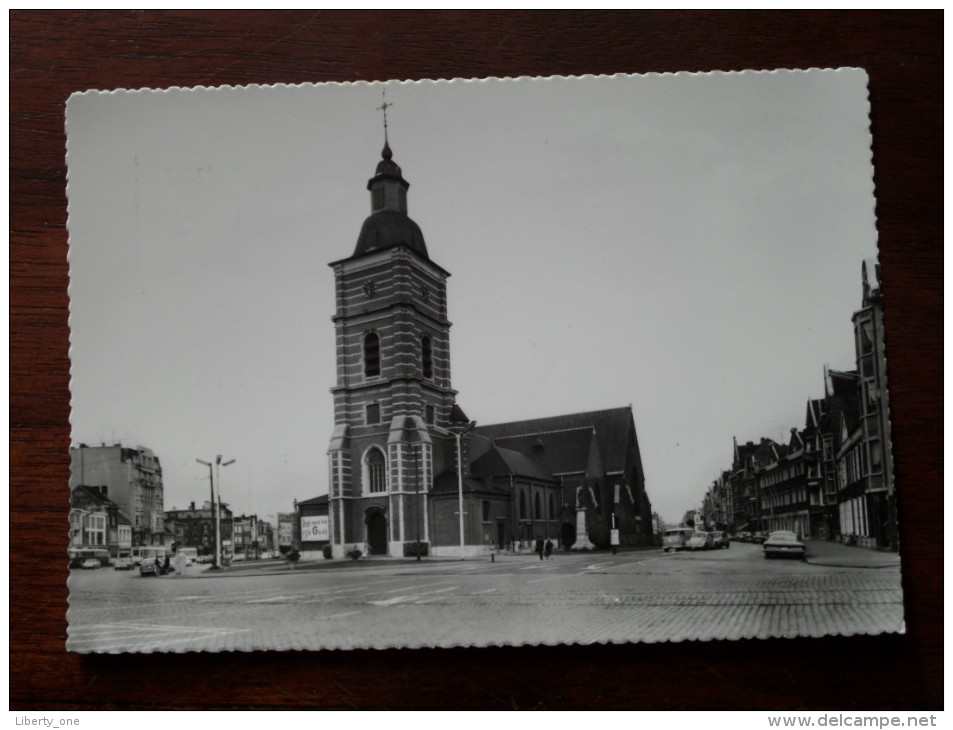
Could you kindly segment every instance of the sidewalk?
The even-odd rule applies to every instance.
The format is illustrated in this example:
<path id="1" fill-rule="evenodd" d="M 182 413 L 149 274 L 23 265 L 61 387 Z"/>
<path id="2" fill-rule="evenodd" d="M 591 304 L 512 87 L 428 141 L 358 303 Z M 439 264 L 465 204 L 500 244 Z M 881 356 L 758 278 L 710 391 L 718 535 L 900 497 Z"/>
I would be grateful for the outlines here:
<path id="1" fill-rule="evenodd" d="M 899 554 L 888 551 L 847 545 L 819 540 L 810 540 L 806 542 L 807 550 L 806 562 L 813 565 L 834 567 L 871 568 L 887 568 L 900 566 Z"/>
<path id="2" fill-rule="evenodd" d="M 269 574 L 303 572 L 339 568 L 377 566 L 384 562 L 391 563 L 405 562 L 414 563 L 414 559 L 376 557 L 371 559 L 347 560 L 299 560 L 295 565 L 286 560 L 252 561 L 242 561 L 233 563 L 229 566 L 216 571 L 209 568 L 196 575 L 203 577 L 226 577 L 230 575 Z"/>

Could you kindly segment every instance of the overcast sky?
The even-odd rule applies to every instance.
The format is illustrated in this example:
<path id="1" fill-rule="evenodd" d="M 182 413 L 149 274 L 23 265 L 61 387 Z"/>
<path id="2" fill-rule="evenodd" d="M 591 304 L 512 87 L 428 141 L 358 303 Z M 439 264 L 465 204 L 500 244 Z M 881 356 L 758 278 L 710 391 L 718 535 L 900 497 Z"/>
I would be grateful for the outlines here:
<path id="1" fill-rule="evenodd" d="M 466 414 L 483 424 L 632 404 L 652 507 L 671 522 L 699 503 L 708 485 L 732 459 L 732 440 L 787 439 L 791 427 L 803 427 L 806 400 L 823 395 L 823 366 L 854 368 L 851 316 L 861 303 L 861 261 L 877 254 L 866 80 L 863 70 L 387 84 L 390 145 L 410 187 L 408 213 L 422 228 L 431 259 L 447 270 L 453 383 Z M 121 92 L 73 96 L 67 110 L 73 442 L 142 444 L 162 460 L 166 509 L 207 498 L 207 473 L 194 459 L 236 458 L 222 474 L 223 498 L 237 510 L 269 515 L 327 491 L 327 449 L 333 422 L 331 388 L 334 384 L 333 274 L 327 263 L 350 256 L 371 203 L 365 185 L 374 172 L 383 142 L 380 84 Z"/>

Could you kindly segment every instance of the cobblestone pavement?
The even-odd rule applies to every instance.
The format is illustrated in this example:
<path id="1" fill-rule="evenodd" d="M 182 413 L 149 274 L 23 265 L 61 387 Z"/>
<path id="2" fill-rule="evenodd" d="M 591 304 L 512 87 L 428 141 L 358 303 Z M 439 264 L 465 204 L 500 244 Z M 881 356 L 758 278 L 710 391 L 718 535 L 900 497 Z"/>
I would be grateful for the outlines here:
<path id="1" fill-rule="evenodd" d="M 496 561 L 369 561 L 345 565 L 315 564 L 291 570 L 277 562 L 211 574 L 196 565 L 186 575 L 144 579 L 135 572 L 72 571 L 67 649 L 78 652 L 117 652 L 327 649 L 404 646 L 498 645 L 662 641 L 868 634 L 904 631 L 899 565 L 884 564 L 874 571 L 865 567 L 816 565 L 802 561 L 763 560 L 759 546 L 738 544 L 728 550 L 670 554 L 653 551 L 557 554 L 552 561 L 540 561 L 535 555 L 499 556 Z"/>

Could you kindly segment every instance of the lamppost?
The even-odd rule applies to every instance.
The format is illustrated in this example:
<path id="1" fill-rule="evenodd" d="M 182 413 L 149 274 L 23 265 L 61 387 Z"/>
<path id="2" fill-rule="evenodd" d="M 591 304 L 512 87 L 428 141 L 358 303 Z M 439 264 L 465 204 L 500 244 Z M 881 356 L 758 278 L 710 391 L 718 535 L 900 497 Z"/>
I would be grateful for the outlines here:
<path id="1" fill-rule="evenodd" d="M 210 484 L 210 510 L 215 511 L 215 495 L 213 474 L 212 467 L 212 463 L 196 458 L 196 462 L 208 467 Z M 212 567 L 215 571 L 220 568 L 218 556 L 218 523 L 213 518 L 213 528 L 214 532 L 213 539 L 213 563 Z"/>
<path id="2" fill-rule="evenodd" d="M 216 468 L 217 496 L 218 498 L 215 511 L 216 531 L 219 540 L 217 547 L 220 554 L 222 548 L 220 519 L 221 517 L 221 490 L 220 467 L 226 467 L 231 464 L 235 463 L 236 459 L 232 459 L 225 462 L 222 461 L 222 455 L 216 455 Z"/>
<path id="3" fill-rule="evenodd" d="M 463 482 L 463 470 L 461 441 L 462 437 L 471 431 L 477 426 L 476 420 L 452 429 L 447 429 L 434 425 L 433 427 L 436 431 L 445 435 L 453 435 L 456 440 L 456 449 L 458 465 L 458 491 L 459 513 L 460 555 L 460 559 L 464 560 L 464 527 Z"/>
<path id="4" fill-rule="evenodd" d="M 417 445 L 413 446 L 414 460 L 415 503 L 415 520 L 416 530 L 415 547 L 416 561 L 421 561 L 420 550 L 420 495 L 419 472 L 419 458 Z"/>
<path id="5" fill-rule="evenodd" d="M 210 507 L 215 514 L 213 519 L 214 531 L 213 562 L 213 569 L 219 569 L 221 566 L 220 556 L 221 552 L 220 523 L 220 466 L 227 466 L 235 462 L 235 458 L 222 464 L 222 455 L 217 455 L 215 463 L 216 467 L 215 478 L 213 479 L 212 463 L 201 459 L 196 458 L 196 462 L 208 467 L 209 471 L 210 487 Z M 219 482 L 219 499 L 216 500 L 215 482 Z"/>

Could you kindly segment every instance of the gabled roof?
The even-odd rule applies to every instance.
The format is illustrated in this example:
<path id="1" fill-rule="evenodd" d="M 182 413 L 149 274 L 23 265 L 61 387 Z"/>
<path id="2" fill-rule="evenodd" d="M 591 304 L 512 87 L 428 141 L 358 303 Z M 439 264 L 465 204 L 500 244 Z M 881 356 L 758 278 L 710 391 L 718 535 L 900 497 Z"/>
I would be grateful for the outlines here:
<path id="1" fill-rule="evenodd" d="M 79 485 L 74 487 L 71 493 L 73 495 L 80 494 L 98 503 L 105 509 L 114 509 L 121 520 L 126 523 L 131 524 L 131 520 L 129 519 L 118 505 L 106 496 L 97 488 L 84 485 Z"/>
<path id="2" fill-rule="evenodd" d="M 552 476 L 544 471 L 539 465 L 523 454 L 515 450 L 503 448 L 491 442 L 490 448 L 481 456 L 471 463 L 471 474 L 476 477 L 501 476 L 522 476 L 546 480 L 551 480 Z"/>
<path id="3" fill-rule="evenodd" d="M 591 458 L 596 448 L 592 428 L 587 426 L 572 429 L 524 434 L 493 436 L 493 443 L 507 451 L 521 454 L 535 462 L 542 473 L 547 474 L 549 478 L 554 475 L 586 472 L 590 465 Z"/>
<path id="4" fill-rule="evenodd" d="M 297 502 L 297 506 L 311 506 L 327 504 L 329 503 L 329 495 L 325 494 L 320 496 Z"/>
<path id="5" fill-rule="evenodd" d="M 630 438 L 637 444 L 631 406 L 614 409 L 577 413 L 476 427 L 478 433 L 492 438 L 500 446 L 521 452 L 540 464 L 547 473 L 556 474 L 584 471 L 589 464 L 593 432 L 602 469 L 606 472 L 624 471 Z"/>
<path id="6" fill-rule="evenodd" d="M 788 446 L 788 454 L 803 448 L 804 444 L 801 434 L 797 429 L 793 428 L 792 427 L 790 440 Z"/>
<path id="7" fill-rule="evenodd" d="M 763 466 L 768 463 L 776 460 L 777 456 L 777 450 L 778 444 L 771 439 L 767 438 L 762 438 L 756 447 L 754 453 L 755 466 Z"/>
<path id="8" fill-rule="evenodd" d="M 746 467 L 748 460 L 756 454 L 761 445 L 749 441 L 742 445 L 735 444 L 735 461 L 732 467 L 739 469 Z"/>
<path id="9" fill-rule="evenodd" d="M 829 421 L 825 424 L 828 432 L 836 434 L 838 438 L 837 445 L 841 444 L 840 431 L 842 423 L 846 423 L 848 431 L 852 431 L 858 424 L 861 416 L 860 410 L 859 394 L 856 389 L 842 396 L 830 399 L 830 412 L 828 416 Z"/>
<path id="10" fill-rule="evenodd" d="M 856 388 L 859 381 L 859 375 L 857 371 L 839 371 L 828 369 L 826 371 L 826 394 L 829 396 L 845 395 Z"/>
<path id="11" fill-rule="evenodd" d="M 819 427 L 824 413 L 823 405 L 824 401 L 821 399 L 809 399 L 806 406 L 805 425 L 806 429 L 815 429 Z"/>

